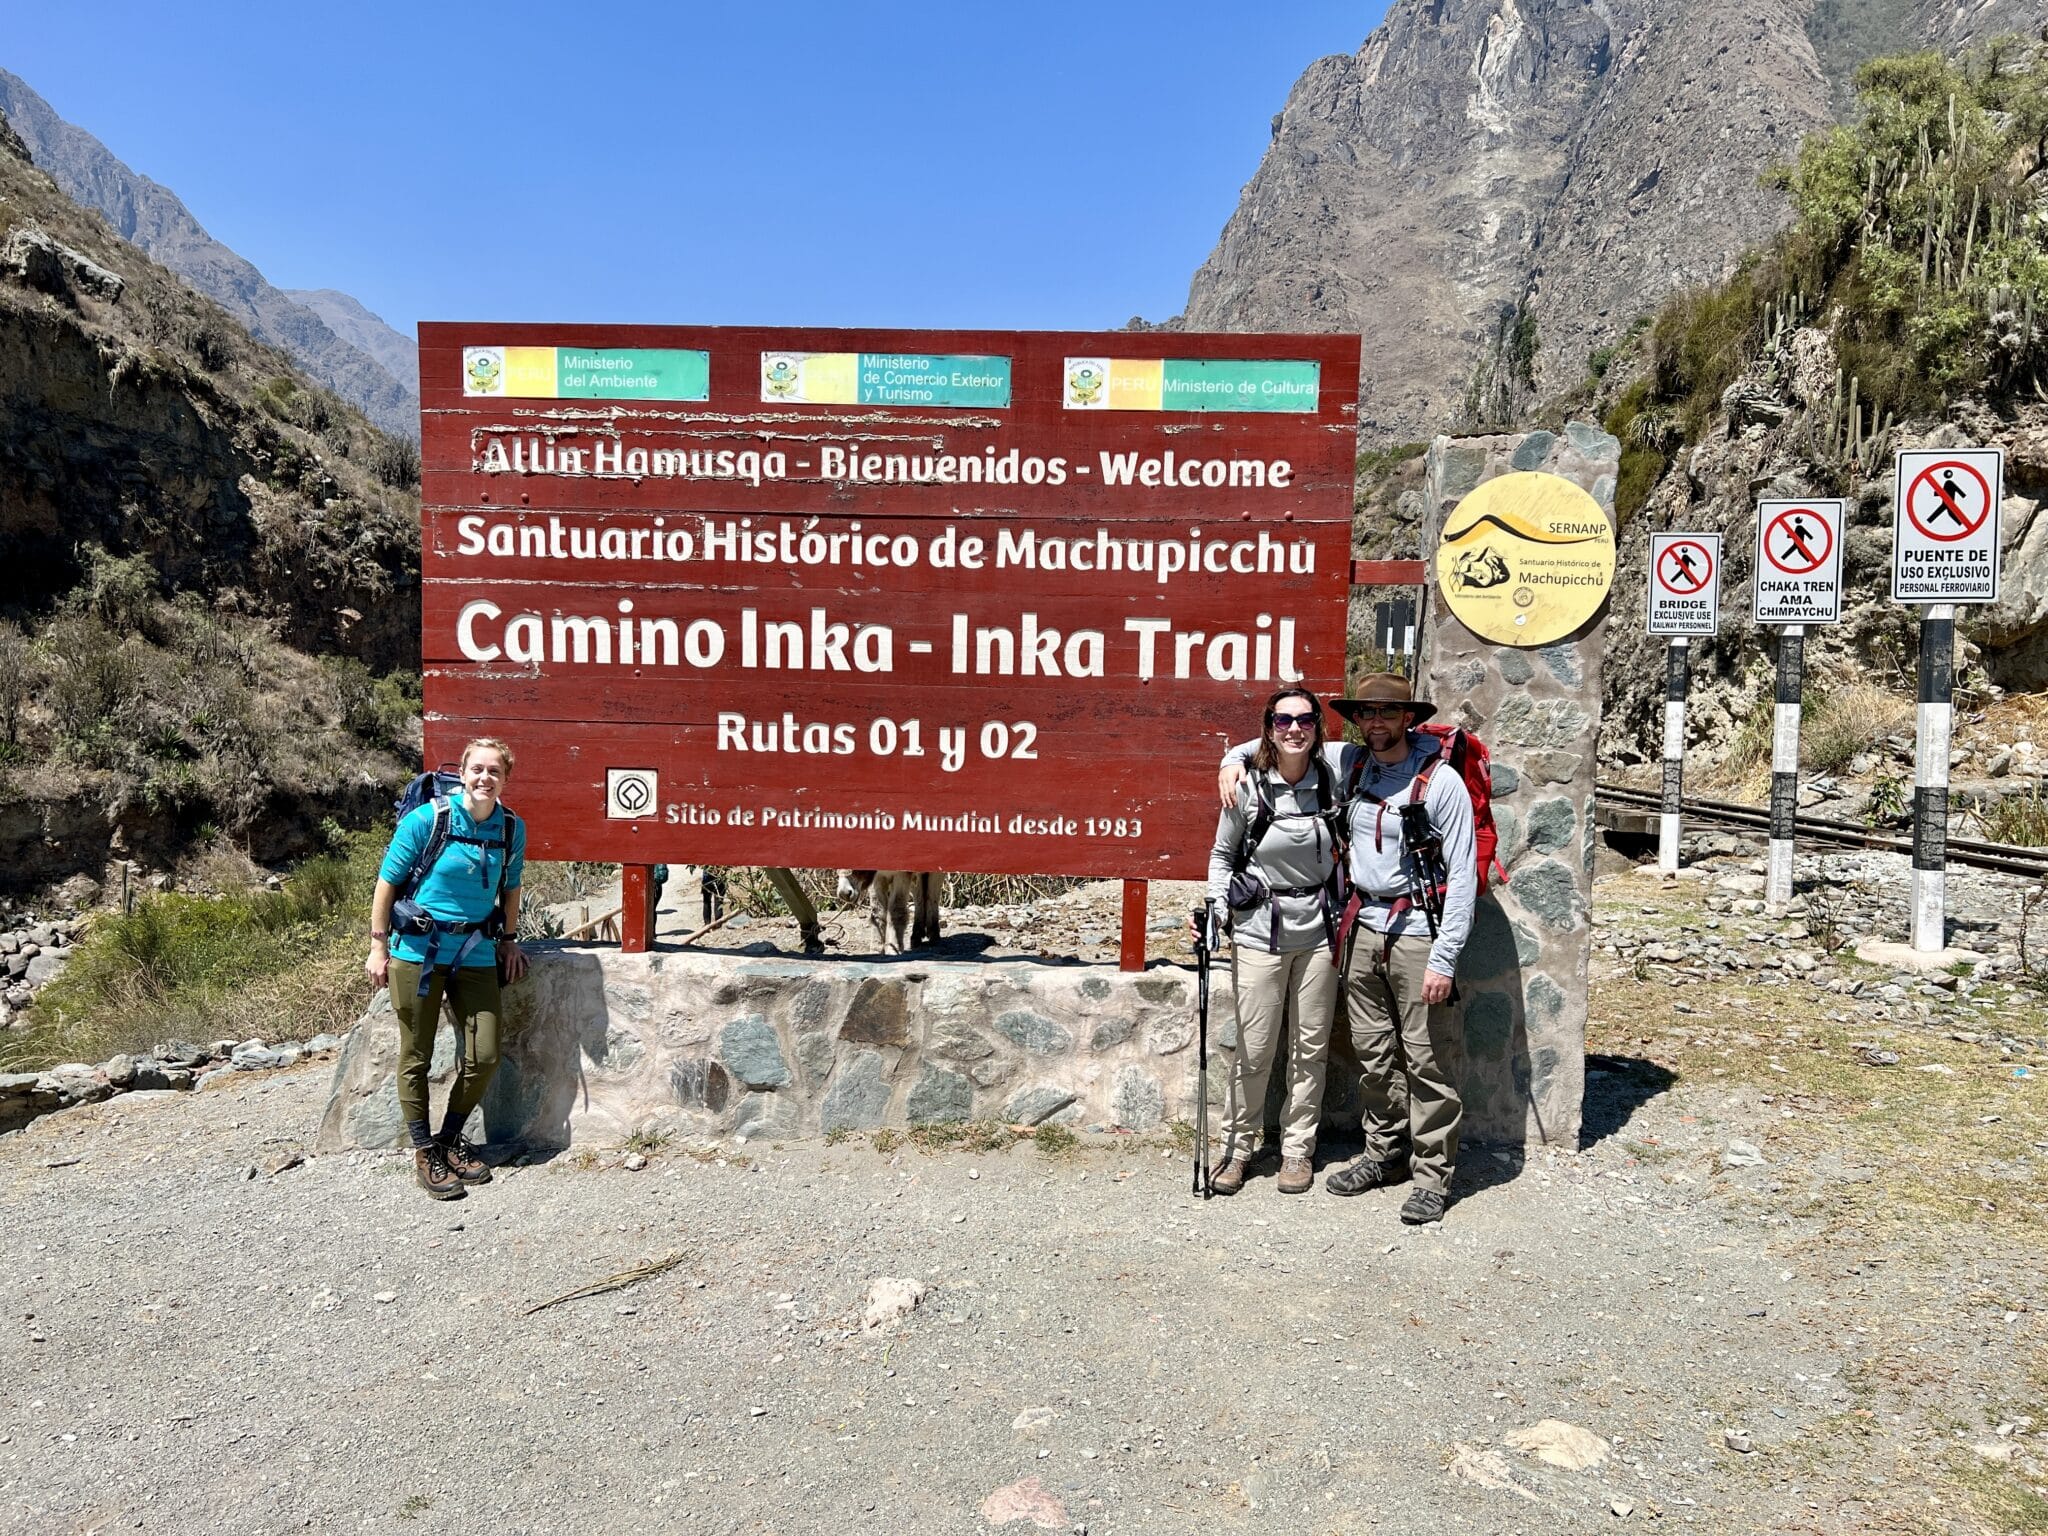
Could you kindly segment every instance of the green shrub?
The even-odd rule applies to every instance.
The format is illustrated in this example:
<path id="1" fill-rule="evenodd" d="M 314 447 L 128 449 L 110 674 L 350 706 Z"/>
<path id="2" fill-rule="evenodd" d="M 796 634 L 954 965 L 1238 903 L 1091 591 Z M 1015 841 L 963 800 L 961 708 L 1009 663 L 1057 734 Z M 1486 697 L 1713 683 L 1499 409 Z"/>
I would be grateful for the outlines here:
<path id="1" fill-rule="evenodd" d="M 64 1060 L 100 1060 L 119 1051 L 145 1051 L 165 1038 L 296 1037 L 343 1029 L 359 1013 L 368 991 L 359 973 L 363 949 L 360 937 L 385 840 L 381 834 L 354 834 L 341 854 L 320 856 L 303 863 L 279 890 L 205 896 L 174 892 L 145 895 L 129 912 L 96 915 L 64 970 L 38 993 L 28 1013 L 28 1027 L 0 1044 L 0 1070 L 36 1069 Z"/>
<path id="2" fill-rule="evenodd" d="M 376 438 L 368 459 L 370 470 L 386 485 L 403 490 L 416 490 L 420 485 L 421 459 L 419 446 L 406 438 L 379 434 Z"/>

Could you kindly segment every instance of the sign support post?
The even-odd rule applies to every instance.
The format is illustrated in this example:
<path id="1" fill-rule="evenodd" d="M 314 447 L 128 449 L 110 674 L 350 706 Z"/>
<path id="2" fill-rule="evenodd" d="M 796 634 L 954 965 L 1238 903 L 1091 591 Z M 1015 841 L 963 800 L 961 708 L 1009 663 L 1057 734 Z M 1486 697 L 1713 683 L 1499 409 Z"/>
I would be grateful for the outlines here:
<path id="1" fill-rule="evenodd" d="M 620 928 L 621 948 L 624 953 L 644 953 L 654 948 L 656 920 L 656 902 L 652 865 L 625 864 L 621 869 L 621 907 Z"/>
<path id="2" fill-rule="evenodd" d="M 1668 637 L 1662 797 L 1659 845 L 1659 870 L 1668 877 L 1678 873 L 1686 699 L 1689 686 L 1689 639 L 1711 637 L 1717 632 L 1721 560 L 1720 534 L 1663 533 L 1650 535 L 1647 633 Z"/>
<path id="3" fill-rule="evenodd" d="M 1782 915 L 1790 903 L 1794 891 L 1795 829 L 1798 799 L 1799 744 L 1803 679 L 1804 625 L 1787 624 L 1780 631 L 1774 718 L 1766 904 L 1771 915 Z"/>
<path id="4" fill-rule="evenodd" d="M 1689 640 L 1682 636 L 1670 639 L 1667 649 L 1667 683 L 1664 727 L 1662 801 L 1659 834 L 1659 871 L 1666 875 L 1675 875 L 1679 868 L 1685 709 L 1689 683 Z"/>
<path id="5" fill-rule="evenodd" d="M 1920 636 L 1911 891 L 1911 947 L 1920 952 L 1936 952 L 1945 947 L 1945 865 L 1950 751 L 1952 732 L 1954 605 L 1936 603 L 1925 608 Z"/>
<path id="6" fill-rule="evenodd" d="M 1771 799 L 1766 894 L 1767 911 L 1780 916 L 1790 905 L 1794 889 L 1804 637 L 1807 626 L 1838 623 L 1840 617 L 1843 534 L 1847 519 L 1847 504 L 1838 497 L 1800 500 L 1766 500 L 1759 503 L 1752 587 L 1752 618 L 1760 626 L 1779 625 L 1778 666 L 1774 706 Z"/>
<path id="7" fill-rule="evenodd" d="M 1914 818 L 1910 908 L 1911 948 L 1922 953 L 1937 953 L 1945 948 L 1945 872 L 1949 761 L 1953 722 L 1954 615 L 1959 603 L 1996 603 L 1999 593 L 2004 450 L 1999 448 L 1900 450 L 1896 460 L 1894 543 L 1892 595 L 1896 601 L 1922 606 L 1916 727 Z"/>

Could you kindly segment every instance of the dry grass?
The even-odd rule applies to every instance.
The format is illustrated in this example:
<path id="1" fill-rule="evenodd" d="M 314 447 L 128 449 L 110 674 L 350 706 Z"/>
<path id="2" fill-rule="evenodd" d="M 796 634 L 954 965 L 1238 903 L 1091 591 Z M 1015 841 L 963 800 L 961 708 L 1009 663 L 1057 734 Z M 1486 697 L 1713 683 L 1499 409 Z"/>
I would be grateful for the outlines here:
<path id="1" fill-rule="evenodd" d="M 1592 986 L 1588 1049 L 1650 1059 L 1676 1073 L 1676 1088 L 1752 1085 L 1795 1113 L 1773 1123 L 1762 1146 L 1773 1164 L 1792 1171 L 1833 1153 L 1874 1168 L 1868 1181 L 1827 1187 L 1826 1208 L 1813 1210 L 1835 1229 L 1860 1228 L 1867 1234 L 1917 1234 L 1916 1242 L 1966 1226 L 2048 1251 L 2048 1208 L 2036 1196 L 2030 1176 L 2011 1178 L 1993 1164 L 2027 1167 L 2033 1144 L 2048 1142 L 2048 1079 L 2041 1053 L 2004 1058 L 1994 1046 L 1950 1040 L 1947 1029 L 1983 1029 L 1963 1009 L 1943 1028 L 1916 1028 L 1857 1017 L 1855 1003 L 1801 984 L 1773 986 L 1730 980 L 1708 986 L 1671 986 L 1666 966 L 1649 966 L 1641 973 L 1602 977 Z M 1631 925 L 1644 921 L 1639 909 L 1651 905 L 1675 916 L 1700 913 L 1691 893 L 1634 881 L 1600 906 Z M 2017 991 L 1995 1013 L 1998 1031 L 2022 1039 L 2048 1035 L 2048 1008 L 2038 996 Z M 1867 1067 L 1851 1046 L 1881 1042 L 1905 1058 L 1894 1068 Z M 1677 1003 L 1712 1011 L 1680 1014 Z M 1831 1021 L 1829 1012 L 1848 1014 L 1849 1023 Z"/>
<path id="2" fill-rule="evenodd" d="M 1891 733 L 1911 726 L 1915 707 L 1912 700 L 1871 682 L 1851 682 L 1824 691 L 1808 708 L 1801 725 L 1801 766 L 1814 772 L 1839 774 L 1854 759 Z"/>

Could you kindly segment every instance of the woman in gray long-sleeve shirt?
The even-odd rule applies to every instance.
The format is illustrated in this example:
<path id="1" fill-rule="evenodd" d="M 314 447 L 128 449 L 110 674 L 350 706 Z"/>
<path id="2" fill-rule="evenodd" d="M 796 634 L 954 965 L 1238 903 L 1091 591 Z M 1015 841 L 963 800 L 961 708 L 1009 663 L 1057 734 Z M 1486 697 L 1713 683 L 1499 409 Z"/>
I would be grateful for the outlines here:
<path id="1" fill-rule="evenodd" d="M 1212 907 L 1228 912 L 1239 1041 L 1232 1057 L 1224 1159 L 1212 1185 L 1219 1195 L 1239 1191 L 1261 1126 L 1267 1087 L 1282 1030 L 1289 1038 L 1279 1191 L 1300 1194 L 1313 1186 L 1312 1160 L 1324 1086 L 1337 976 L 1330 959 L 1327 886 L 1335 864 L 1338 785 L 1320 759 L 1323 742 L 1322 705 L 1311 691 L 1289 687 L 1274 694 L 1265 708 L 1263 736 L 1233 804 L 1221 811 L 1210 864 L 1209 897 Z M 1241 900 L 1252 881 L 1264 896 L 1233 906 L 1233 881 Z"/>

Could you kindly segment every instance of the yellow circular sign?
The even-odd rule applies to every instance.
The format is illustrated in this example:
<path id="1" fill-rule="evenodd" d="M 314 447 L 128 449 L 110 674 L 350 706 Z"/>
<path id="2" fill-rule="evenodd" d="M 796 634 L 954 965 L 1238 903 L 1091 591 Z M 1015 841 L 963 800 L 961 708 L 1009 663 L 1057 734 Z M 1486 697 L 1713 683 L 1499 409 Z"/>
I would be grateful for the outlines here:
<path id="1" fill-rule="evenodd" d="M 1546 646 L 1574 632 L 1598 611 L 1612 584 L 1615 559 L 1614 528 L 1596 501 L 1578 485 L 1553 474 L 1519 471 L 1488 481 L 1462 500 L 1446 520 L 1436 555 L 1436 579 L 1443 598 L 1458 619 L 1477 634 L 1495 643 L 1519 647 Z"/>

